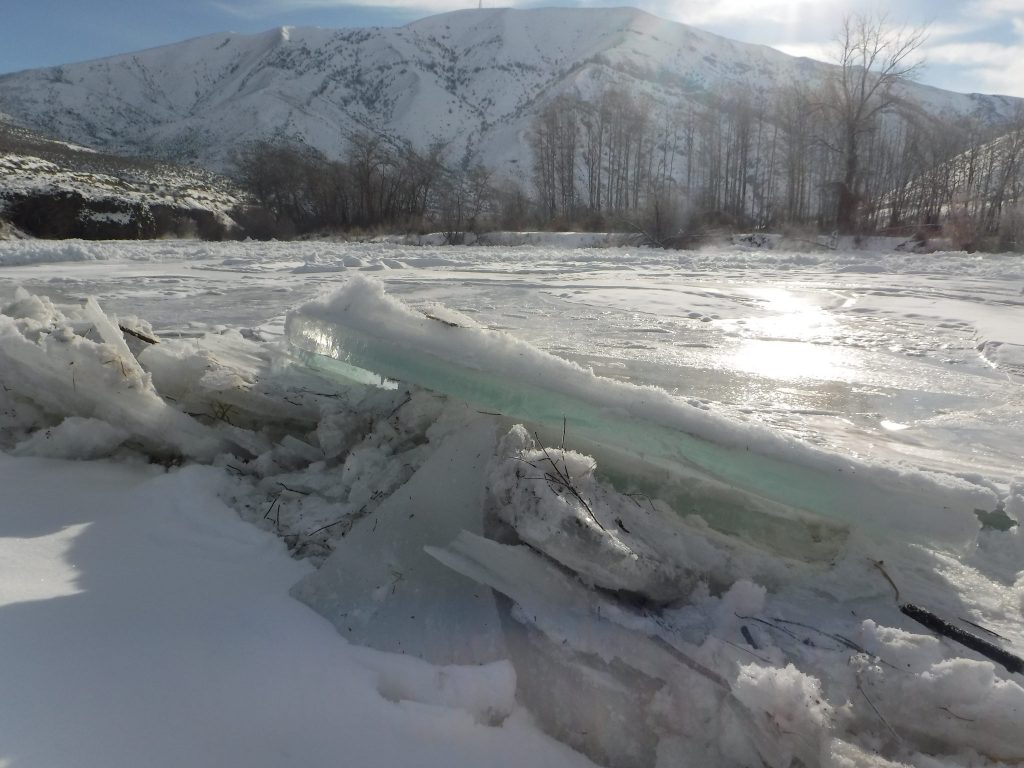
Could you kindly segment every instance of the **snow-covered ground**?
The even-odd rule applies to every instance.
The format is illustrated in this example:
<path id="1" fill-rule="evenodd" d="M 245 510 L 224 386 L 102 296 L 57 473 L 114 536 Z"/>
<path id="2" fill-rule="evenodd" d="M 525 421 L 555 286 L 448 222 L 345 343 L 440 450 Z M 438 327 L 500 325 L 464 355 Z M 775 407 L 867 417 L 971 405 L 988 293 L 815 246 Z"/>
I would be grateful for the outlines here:
<path id="1" fill-rule="evenodd" d="M 0 707 L 0 764 L 7 766 L 175 766 L 455 765 L 585 765 L 587 761 L 537 731 L 524 711 L 514 709 L 514 677 L 507 662 L 471 669 L 446 669 L 345 645 L 328 623 L 288 596 L 288 588 L 312 568 L 289 557 L 280 541 L 242 521 L 217 497 L 225 492 L 223 472 L 194 468 L 170 471 L 138 463 L 80 462 L 0 456 L 0 481 L 4 490 L 0 530 L 0 641 L 4 702 Z M 510 716 L 500 728 L 484 724 L 495 712 Z"/>
<path id="2" fill-rule="evenodd" d="M 91 150 L 77 147 L 65 157 L 63 165 L 28 154 L 0 153 L 0 202 L 5 198 L 60 193 L 76 193 L 87 199 L 116 201 L 128 204 L 162 205 L 187 209 L 207 210 L 223 216 L 238 203 L 241 195 L 224 180 L 212 174 L 188 168 L 160 165 L 133 167 L 130 161 L 124 161 L 119 169 L 114 161 L 108 159 L 108 172 L 82 169 L 82 156 L 88 157 Z"/>
<path id="3" fill-rule="evenodd" d="M 725 249 L 679 253 L 623 248 L 416 247 L 393 244 L 130 243 L 0 242 L 0 462 L 0 549 L 4 700 L 0 707 L 0 765 L 586 764 L 542 730 L 607 765 L 981 765 L 1024 758 L 1022 677 L 912 622 L 898 607 L 913 602 L 1017 655 L 1024 653 L 1024 541 L 1015 523 L 1024 513 L 1024 257 Z M 864 525 L 848 516 L 826 524 L 791 516 L 780 506 L 792 489 L 757 486 L 757 507 L 723 524 L 705 514 L 693 487 L 666 498 L 623 494 L 628 479 L 552 441 L 426 391 L 352 384 L 307 368 L 283 342 L 286 313 L 342 286 L 331 312 L 359 312 L 363 332 L 421 334 L 418 353 L 448 349 L 493 371 L 519 354 L 506 382 L 543 369 L 548 382 L 590 375 L 544 356 L 546 352 L 627 384 L 659 386 L 675 399 L 611 408 L 607 398 L 635 391 L 592 380 L 586 395 L 621 420 L 658 413 L 696 439 L 733 446 L 742 435 L 759 459 L 847 473 L 836 509 L 865 504 Z M 420 323 L 401 306 L 373 299 L 381 289 L 432 319 Z M 943 500 L 947 509 L 903 509 L 892 500 Z M 467 342 L 444 341 L 454 324 Z M 122 336 L 108 315 L 138 334 Z"/>

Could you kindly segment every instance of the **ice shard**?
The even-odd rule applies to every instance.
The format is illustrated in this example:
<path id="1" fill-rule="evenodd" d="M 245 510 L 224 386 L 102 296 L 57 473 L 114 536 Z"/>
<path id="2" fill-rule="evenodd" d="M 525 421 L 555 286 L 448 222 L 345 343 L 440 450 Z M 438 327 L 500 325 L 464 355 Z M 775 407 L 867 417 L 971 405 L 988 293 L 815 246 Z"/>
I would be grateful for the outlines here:
<path id="1" fill-rule="evenodd" d="M 622 491 L 639 491 L 666 501 L 682 515 L 698 515 L 716 530 L 786 557 L 824 562 L 837 555 L 852 527 L 880 535 L 956 548 L 973 543 L 979 527 L 973 510 L 995 506 L 994 493 L 956 478 L 893 467 L 876 466 L 829 454 L 781 435 L 692 407 L 659 389 L 609 380 L 501 332 L 460 326 L 423 315 L 384 293 L 381 283 L 359 277 L 329 296 L 306 304 L 288 315 L 286 336 L 298 357 L 347 381 L 398 380 L 459 399 L 482 411 L 494 413 L 525 424 L 552 445 L 565 433 L 567 445 L 597 458 L 603 476 Z"/>
<path id="2" fill-rule="evenodd" d="M 333 622 L 341 635 L 355 643 L 394 653 L 407 653 L 440 665 L 489 663 L 506 657 L 493 595 L 457 573 L 441 565 L 424 551 L 425 546 L 444 546 L 464 529 L 481 532 L 483 524 L 485 464 L 493 453 L 496 437 L 492 423 L 481 418 L 445 439 L 423 466 L 376 510 L 337 542 L 335 550 L 319 569 L 294 586 L 291 594 Z"/>

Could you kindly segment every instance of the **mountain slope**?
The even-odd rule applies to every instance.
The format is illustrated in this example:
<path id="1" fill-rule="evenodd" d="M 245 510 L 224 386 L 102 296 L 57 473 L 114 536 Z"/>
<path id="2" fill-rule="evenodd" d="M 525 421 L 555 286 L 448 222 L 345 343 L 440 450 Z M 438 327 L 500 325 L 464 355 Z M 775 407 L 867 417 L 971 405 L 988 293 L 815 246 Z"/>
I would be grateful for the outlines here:
<path id="1" fill-rule="evenodd" d="M 256 35 L 219 35 L 91 62 L 0 76 L 0 108 L 23 124 L 103 149 L 223 166 L 235 146 L 252 139 L 291 137 L 337 157 L 353 134 L 365 129 L 424 147 L 435 141 L 446 142 L 451 160 L 471 156 L 507 171 L 529 164 L 524 140 L 533 117 L 548 98 L 571 89 L 586 95 L 611 82 L 651 96 L 656 105 L 679 104 L 719 86 L 742 82 L 762 91 L 796 78 L 813 82 L 824 77 L 829 65 L 788 56 L 770 48 L 732 41 L 632 9 L 472 9 L 439 15 L 401 27 L 343 30 L 281 28 Z M 955 94 L 908 83 L 907 90 L 933 112 L 974 114 L 990 120 L 1008 113 L 1017 99 Z"/>

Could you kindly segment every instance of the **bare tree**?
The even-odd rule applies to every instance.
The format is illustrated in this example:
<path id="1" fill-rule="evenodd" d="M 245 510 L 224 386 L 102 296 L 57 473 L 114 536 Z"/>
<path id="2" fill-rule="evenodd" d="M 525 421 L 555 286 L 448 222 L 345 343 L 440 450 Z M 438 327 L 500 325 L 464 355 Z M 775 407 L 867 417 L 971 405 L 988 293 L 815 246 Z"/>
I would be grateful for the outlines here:
<path id="1" fill-rule="evenodd" d="M 448 244 L 460 244 L 464 242 L 466 232 L 477 232 L 490 212 L 494 204 L 495 193 L 492 181 L 493 172 L 481 164 L 470 167 L 446 172 L 443 179 L 438 185 L 438 222 Z"/>
<path id="2" fill-rule="evenodd" d="M 866 137 L 877 128 L 882 116 L 900 105 L 898 84 L 901 80 L 914 79 L 923 64 L 916 55 L 926 39 L 925 28 L 889 28 L 886 15 L 856 14 L 845 17 L 837 37 L 836 62 L 839 68 L 829 83 L 830 98 L 826 106 L 834 115 L 837 134 L 831 146 L 841 157 L 842 178 L 838 181 L 837 226 L 841 231 L 850 232 L 855 228 L 857 208 L 861 197 L 861 160 Z"/>

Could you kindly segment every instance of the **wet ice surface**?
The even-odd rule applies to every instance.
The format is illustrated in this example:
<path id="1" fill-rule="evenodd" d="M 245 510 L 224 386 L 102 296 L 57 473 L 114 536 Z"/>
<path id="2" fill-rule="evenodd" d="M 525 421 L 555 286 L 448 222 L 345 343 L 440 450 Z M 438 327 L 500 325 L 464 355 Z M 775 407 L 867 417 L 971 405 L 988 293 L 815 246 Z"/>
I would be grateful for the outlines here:
<path id="1" fill-rule="evenodd" d="M 221 244 L 166 242 L 88 245 L 87 255 L 104 260 L 0 268 L 0 294 L 7 295 L 16 283 L 63 300 L 96 295 L 106 310 L 148 318 L 158 332 L 198 333 L 212 325 L 258 329 L 268 339 L 281 332 L 284 312 L 361 271 L 383 280 L 389 292 L 420 308 L 437 302 L 613 378 L 654 385 L 739 418 L 760 421 L 819 445 L 863 458 L 906 461 L 915 466 L 982 475 L 1001 483 L 1020 473 L 1024 404 L 1019 350 L 1024 348 L 1024 259 L 1018 256 L 916 255 L 866 253 L 704 252 L 669 253 L 636 249 L 424 248 L 378 244 Z M 46 244 L 0 244 L 0 264 L 21 248 L 45 252 Z"/>

